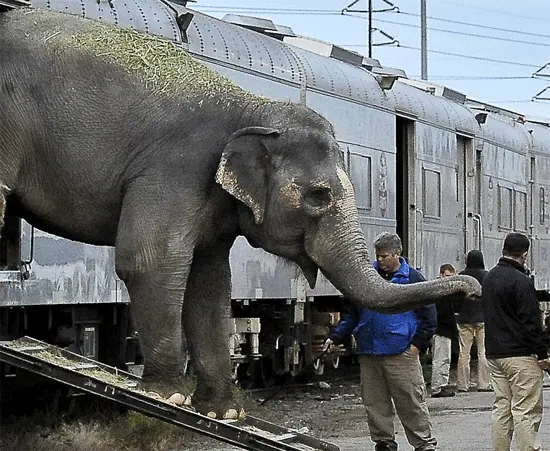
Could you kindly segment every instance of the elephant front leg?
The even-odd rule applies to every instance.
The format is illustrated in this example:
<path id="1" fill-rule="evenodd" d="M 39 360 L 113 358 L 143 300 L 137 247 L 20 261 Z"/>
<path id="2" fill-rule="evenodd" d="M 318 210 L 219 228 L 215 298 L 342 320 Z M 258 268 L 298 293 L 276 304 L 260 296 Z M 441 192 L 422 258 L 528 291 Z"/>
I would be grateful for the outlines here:
<path id="1" fill-rule="evenodd" d="M 130 297 L 132 316 L 138 333 L 140 348 L 144 358 L 144 369 L 142 379 L 142 388 L 157 393 L 166 398 L 183 391 L 184 355 L 182 351 L 182 307 L 187 279 L 191 265 L 193 252 L 192 246 L 176 236 L 178 232 L 173 233 L 149 227 L 145 220 L 141 221 L 140 227 L 131 227 L 137 223 L 134 216 L 127 215 L 123 217 L 117 238 L 116 249 L 116 269 L 119 276 L 125 283 Z M 154 216 L 149 214 L 145 219 Z"/>
<path id="2" fill-rule="evenodd" d="M 186 363 L 182 351 L 182 327 L 181 323 L 185 278 L 180 274 L 175 273 L 174 268 L 160 267 L 149 273 L 141 273 L 125 280 L 131 300 L 132 314 L 138 334 L 140 344 L 140 348 L 144 358 L 144 368 L 141 385 L 144 390 L 156 392 L 166 399 L 175 393 L 183 393 L 183 380 Z"/>
<path id="3" fill-rule="evenodd" d="M 197 377 L 197 387 L 192 400 L 193 406 L 204 415 L 215 411 L 217 418 L 221 418 L 230 407 L 239 407 L 233 405 L 229 347 L 230 293 L 231 289 L 229 259 L 230 243 L 219 243 L 214 247 L 195 253 L 189 277 L 184 300 L 183 315 L 184 328 L 195 373 Z"/>

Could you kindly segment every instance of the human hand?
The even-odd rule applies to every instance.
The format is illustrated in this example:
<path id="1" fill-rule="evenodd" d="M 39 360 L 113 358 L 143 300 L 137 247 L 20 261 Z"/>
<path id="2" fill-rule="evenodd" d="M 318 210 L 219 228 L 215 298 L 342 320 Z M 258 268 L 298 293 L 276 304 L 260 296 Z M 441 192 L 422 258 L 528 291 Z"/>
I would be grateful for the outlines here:
<path id="1" fill-rule="evenodd" d="M 550 358 L 546 358 L 548 359 L 538 360 L 537 364 L 542 371 L 550 369 Z"/>
<path id="2" fill-rule="evenodd" d="M 323 352 L 327 352 L 326 351 L 330 352 L 333 345 L 333 341 L 329 338 L 327 338 L 323 346 Z"/>
<path id="3" fill-rule="evenodd" d="M 412 354 L 417 355 L 421 354 L 420 353 L 420 351 L 415 345 L 411 344 L 409 348 L 409 350 Z"/>

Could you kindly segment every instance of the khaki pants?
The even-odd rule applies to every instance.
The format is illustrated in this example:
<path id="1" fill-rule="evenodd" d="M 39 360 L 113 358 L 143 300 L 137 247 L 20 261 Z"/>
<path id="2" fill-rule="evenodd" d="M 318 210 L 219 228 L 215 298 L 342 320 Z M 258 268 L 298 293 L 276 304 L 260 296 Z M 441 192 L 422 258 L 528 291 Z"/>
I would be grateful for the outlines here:
<path id="1" fill-rule="evenodd" d="M 371 438 L 376 443 L 382 443 L 395 444 L 394 416 L 396 411 L 403 426 L 408 441 L 416 451 L 431 451 L 436 449 L 437 442 L 432 433 L 432 425 L 426 401 L 426 389 L 419 357 L 407 350 L 404 354 L 389 356 L 363 355 L 358 356 L 361 370 L 361 393 L 366 411 Z"/>
<path id="2" fill-rule="evenodd" d="M 542 420 L 543 405 L 542 396 L 543 374 L 537 363 L 537 357 L 511 357 L 499 359 L 490 359 L 489 364 L 492 382 L 495 394 L 492 417 L 492 442 L 494 451 L 509 451 L 514 430 L 519 451 L 530 451 L 542 449 L 538 435 L 539 428 Z"/>
<path id="3" fill-rule="evenodd" d="M 475 338 L 477 347 L 478 367 L 477 371 L 478 379 L 477 388 L 483 390 L 490 389 L 490 379 L 489 370 L 485 353 L 485 334 L 484 323 L 477 323 L 473 324 L 458 324 L 459 338 L 459 356 L 457 368 L 457 389 L 460 391 L 468 391 L 470 384 L 470 354 L 472 345 Z"/>
<path id="4" fill-rule="evenodd" d="M 433 335 L 432 350 L 433 348 L 432 357 L 431 391 L 432 395 L 440 392 L 442 388 L 448 386 L 449 382 L 449 378 L 451 358 L 451 339 L 443 336 L 437 335 Z"/>

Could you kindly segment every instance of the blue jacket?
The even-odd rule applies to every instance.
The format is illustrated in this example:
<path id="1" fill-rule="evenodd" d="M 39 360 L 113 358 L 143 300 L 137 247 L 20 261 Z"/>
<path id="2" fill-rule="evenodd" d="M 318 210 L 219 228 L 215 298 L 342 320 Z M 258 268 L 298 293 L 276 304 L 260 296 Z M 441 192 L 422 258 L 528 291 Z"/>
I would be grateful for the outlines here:
<path id="1" fill-rule="evenodd" d="M 331 340 L 336 343 L 341 343 L 350 333 L 354 334 L 357 344 L 356 354 L 381 355 L 394 355 L 404 353 L 412 344 L 422 351 L 426 348 L 437 327 L 437 314 L 435 304 L 431 304 L 408 312 L 393 314 L 380 313 L 353 305 L 350 312 L 344 316 L 330 336 Z M 419 272 L 409 266 L 405 259 L 400 257 L 401 265 L 392 278 L 390 282 L 404 284 L 420 282 L 426 280 Z M 374 262 L 374 267 L 380 273 L 378 262 Z"/>

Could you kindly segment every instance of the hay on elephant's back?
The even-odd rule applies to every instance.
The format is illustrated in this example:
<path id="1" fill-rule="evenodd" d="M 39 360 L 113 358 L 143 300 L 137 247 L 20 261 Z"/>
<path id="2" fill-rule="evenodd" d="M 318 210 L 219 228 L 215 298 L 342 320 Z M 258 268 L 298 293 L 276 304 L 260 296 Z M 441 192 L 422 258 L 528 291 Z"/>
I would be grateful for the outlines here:
<path id="1" fill-rule="evenodd" d="M 98 21 L 86 20 L 86 24 L 70 34 L 60 31 L 61 25 L 49 30 L 49 35 L 44 38 L 44 43 L 61 51 L 71 48 L 84 51 L 109 62 L 114 63 L 143 80 L 149 89 L 168 94 L 196 94 L 202 98 L 212 98 L 218 103 L 226 99 L 243 100 L 253 103 L 262 103 L 269 100 L 244 90 L 225 77 L 220 75 L 197 60 L 187 51 L 169 40 L 139 32 L 129 27 L 119 27 Z M 50 15 L 53 13 L 39 11 L 39 15 Z M 72 16 L 69 20 L 76 19 Z M 47 30 L 43 30 L 46 36 Z"/>

